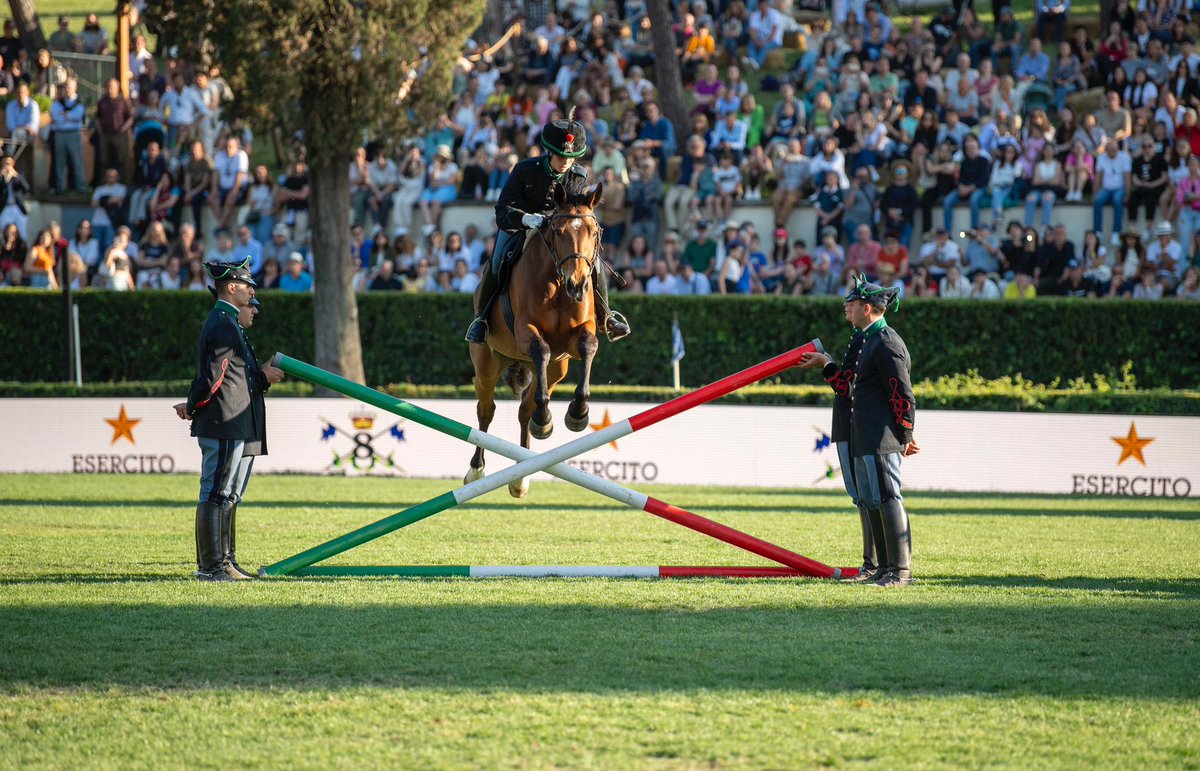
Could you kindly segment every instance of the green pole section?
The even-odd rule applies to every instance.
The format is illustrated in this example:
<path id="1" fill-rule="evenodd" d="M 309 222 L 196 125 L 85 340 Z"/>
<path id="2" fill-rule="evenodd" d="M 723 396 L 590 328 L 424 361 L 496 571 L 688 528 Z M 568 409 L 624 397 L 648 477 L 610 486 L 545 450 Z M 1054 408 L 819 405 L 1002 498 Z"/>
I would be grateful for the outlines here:
<path id="1" fill-rule="evenodd" d="M 291 375 L 401 416 L 464 441 L 469 441 L 471 427 L 408 403 L 404 401 L 277 352 L 271 363 Z"/>
<path id="2" fill-rule="evenodd" d="M 325 559 L 387 534 L 457 505 L 457 501 L 451 491 L 406 510 L 380 520 L 276 563 L 259 569 L 260 576 L 272 576 L 287 575 Z"/>
<path id="3" fill-rule="evenodd" d="M 291 575 L 300 576 L 354 576 L 358 577 L 371 576 L 404 577 L 470 577 L 470 566 L 312 566 L 297 570 Z"/>

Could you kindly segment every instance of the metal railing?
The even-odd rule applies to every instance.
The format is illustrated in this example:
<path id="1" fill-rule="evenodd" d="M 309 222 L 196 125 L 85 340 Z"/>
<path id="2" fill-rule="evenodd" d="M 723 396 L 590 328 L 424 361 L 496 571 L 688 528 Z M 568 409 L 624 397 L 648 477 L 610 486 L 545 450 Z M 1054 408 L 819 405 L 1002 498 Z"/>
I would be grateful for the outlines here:
<path id="1" fill-rule="evenodd" d="M 52 56 L 60 63 L 78 80 L 78 96 L 89 108 L 94 106 L 105 91 L 105 84 L 112 78 L 117 76 L 117 61 L 115 56 L 103 56 L 57 51 Z"/>

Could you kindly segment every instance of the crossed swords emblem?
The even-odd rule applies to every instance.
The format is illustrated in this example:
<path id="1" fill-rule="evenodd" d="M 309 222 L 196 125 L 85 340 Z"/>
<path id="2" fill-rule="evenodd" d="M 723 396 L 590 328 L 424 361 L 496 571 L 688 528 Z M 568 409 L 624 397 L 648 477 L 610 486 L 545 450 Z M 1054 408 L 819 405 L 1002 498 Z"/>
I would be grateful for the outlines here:
<path id="1" fill-rule="evenodd" d="M 367 431 L 350 432 L 335 425 L 327 419 L 319 417 L 326 427 L 322 431 L 321 440 L 326 442 L 339 434 L 354 442 L 354 447 L 344 453 L 334 453 L 334 458 L 325 470 L 342 469 L 347 465 L 359 471 L 371 471 L 378 465 L 395 470 L 402 475 L 406 474 L 403 468 L 397 465 L 394 458 L 394 452 L 385 456 L 374 449 L 373 442 L 389 434 L 398 442 L 406 441 L 400 422 L 373 434 Z"/>

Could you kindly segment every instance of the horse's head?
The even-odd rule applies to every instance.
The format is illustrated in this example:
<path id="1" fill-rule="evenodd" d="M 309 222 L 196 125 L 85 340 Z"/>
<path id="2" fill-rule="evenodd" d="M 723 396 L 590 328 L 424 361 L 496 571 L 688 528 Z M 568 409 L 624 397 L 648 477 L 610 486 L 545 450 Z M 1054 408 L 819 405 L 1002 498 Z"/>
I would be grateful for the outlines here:
<path id="1" fill-rule="evenodd" d="M 582 302 L 590 286 L 590 281 L 599 252 L 601 229 L 593 210 L 602 198 L 602 185 L 589 186 L 579 178 L 572 178 L 564 185 L 555 185 L 556 212 L 548 219 L 546 236 L 551 256 L 554 261 L 556 278 L 573 302 Z"/>

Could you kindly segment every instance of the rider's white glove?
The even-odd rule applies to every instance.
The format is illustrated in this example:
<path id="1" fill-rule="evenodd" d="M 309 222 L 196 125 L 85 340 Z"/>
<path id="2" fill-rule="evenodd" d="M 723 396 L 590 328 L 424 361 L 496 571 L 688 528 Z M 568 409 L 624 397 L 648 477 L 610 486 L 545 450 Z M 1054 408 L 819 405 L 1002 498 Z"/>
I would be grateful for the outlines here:
<path id="1" fill-rule="evenodd" d="M 524 214 L 521 220 L 522 224 L 528 228 L 533 229 L 540 229 L 545 221 L 545 216 L 538 214 Z"/>

